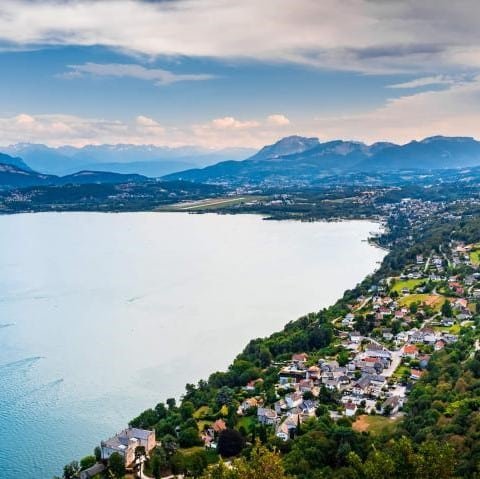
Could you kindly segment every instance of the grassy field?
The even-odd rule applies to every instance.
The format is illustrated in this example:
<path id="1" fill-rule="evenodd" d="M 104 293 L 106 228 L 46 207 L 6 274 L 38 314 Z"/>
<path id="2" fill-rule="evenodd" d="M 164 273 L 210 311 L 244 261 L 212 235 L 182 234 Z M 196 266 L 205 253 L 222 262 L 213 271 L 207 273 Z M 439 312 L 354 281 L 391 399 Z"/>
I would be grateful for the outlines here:
<path id="1" fill-rule="evenodd" d="M 480 249 L 476 249 L 470 252 L 470 261 L 475 265 L 480 265 Z"/>
<path id="2" fill-rule="evenodd" d="M 367 431 L 374 435 L 378 435 L 382 433 L 392 433 L 394 428 L 399 419 L 392 419 L 387 417 L 376 415 L 377 416 L 364 415 L 360 415 L 357 419 L 352 426 L 355 431 L 360 432 L 365 432 Z"/>
<path id="3" fill-rule="evenodd" d="M 412 294 L 407 296 L 406 296 L 399 299 L 398 302 L 401 306 L 405 306 L 409 307 L 412 303 L 417 302 L 421 304 L 425 304 L 431 307 L 436 311 L 440 311 L 442 305 L 445 300 L 443 296 L 439 295 L 421 294 Z"/>
<path id="4" fill-rule="evenodd" d="M 397 280 L 393 286 L 392 285 L 391 291 L 395 291 L 399 293 L 401 292 L 403 288 L 407 288 L 407 289 L 411 290 L 423 283 L 425 283 L 425 279 L 410 279 L 408 280 Z"/>

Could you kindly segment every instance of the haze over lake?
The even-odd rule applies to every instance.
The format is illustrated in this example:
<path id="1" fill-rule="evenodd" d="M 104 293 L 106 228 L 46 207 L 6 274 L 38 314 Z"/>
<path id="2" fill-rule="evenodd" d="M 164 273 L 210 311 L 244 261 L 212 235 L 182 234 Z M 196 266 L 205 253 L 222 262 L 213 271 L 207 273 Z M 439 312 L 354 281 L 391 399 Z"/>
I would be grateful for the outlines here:
<path id="1" fill-rule="evenodd" d="M 0 216 L 0 465 L 3 479 L 49 479 L 60 472 L 64 463 L 90 453 L 98 442 L 121 429 L 134 415 L 164 399 L 181 394 L 186 383 L 208 377 L 211 372 L 224 369 L 249 340 L 281 329 L 286 322 L 330 304 L 374 269 L 386 253 L 364 241 L 379 225 L 368 222 L 312 223 L 264 221 L 258 216 L 191 215 L 179 213 L 98 214 L 94 213 L 50 213 Z"/>

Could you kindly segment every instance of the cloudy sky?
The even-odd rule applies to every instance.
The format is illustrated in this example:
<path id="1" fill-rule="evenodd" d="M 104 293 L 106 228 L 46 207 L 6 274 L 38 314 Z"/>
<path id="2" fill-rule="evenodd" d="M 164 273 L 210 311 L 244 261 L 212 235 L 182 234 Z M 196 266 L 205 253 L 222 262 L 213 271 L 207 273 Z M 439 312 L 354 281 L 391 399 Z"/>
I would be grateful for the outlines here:
<path id="1" fill-rule="evenodd" d="M 211 148 L 234 146 L 258 147 L 290 134 L 316 136 L 323 140 L 335 138 L 405 142 L 436 134 L 480 137 L 480 3 L 473 1 L 329 0 L 76 0 L 4 0 L 0 1 L 0 144 L 39 142 L 51 145 L 101 143 L 148 143 L 171 146 L 196 145 Z"/>

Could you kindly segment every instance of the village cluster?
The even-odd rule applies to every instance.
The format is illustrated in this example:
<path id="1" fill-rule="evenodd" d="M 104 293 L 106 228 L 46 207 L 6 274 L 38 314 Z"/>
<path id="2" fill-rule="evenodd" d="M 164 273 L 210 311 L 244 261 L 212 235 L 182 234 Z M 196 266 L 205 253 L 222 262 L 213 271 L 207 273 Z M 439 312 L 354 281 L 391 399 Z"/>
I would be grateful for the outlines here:
<path id="1" fill-rule="evenodd" d="M 413 265 L 408 266 L 399 278 L 390 278 L 371 288 L 368 296 L 362 296 L 350 305 L 350 312 L 334 322 L 337 338 L 346 353 L 343 357 L 319 359 L 312 364 L 307 353 L 296 354 L 279 369 L 277 392 L 289 391 L 272 405 L 263 405 L 261 396 L 246 399 L 241 406 L 241 413 L 257 407 L 257 422 L 275 427 L 277 437 L 286 440 L 294 436 L 302 422 L 316 414 L 321 389 L 327 389 L 336 400 L 337 406 L 329 411 L 334 420 L 344 416 L 350 417 L 360 414 L 380 414 L 394 418 L 402 414 L 402 407 L 412 386 L 424 373 L 432 353 L 457 340 L 460 327 L 473 327 L 473 300 L 480 298 L 477 246 L 453 243 L 449 252 L 431 254 L 426 258 L 418 254 Z M 463 265 L 468 273 L 449 276 L 448 271 Z"/>

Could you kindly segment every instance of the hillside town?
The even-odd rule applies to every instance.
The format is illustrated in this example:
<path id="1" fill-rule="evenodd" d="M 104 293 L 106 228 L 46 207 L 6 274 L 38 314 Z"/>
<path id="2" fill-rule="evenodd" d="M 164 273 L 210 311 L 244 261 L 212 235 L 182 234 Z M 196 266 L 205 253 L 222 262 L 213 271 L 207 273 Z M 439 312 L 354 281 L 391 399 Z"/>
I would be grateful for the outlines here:
<path id="1" fill-rule="evenodd" d="M 418 254 L 413 262 L 407 265 L 399 276 L 384 278 L 371 285 L 367 294 L 360 295 L 348 304 L 348 313 L 333 320 L 335 355 L 327 355 L 299 352 L 284 360 L 271 363 L 276 373 L 274 395 L 268 394 L 264 377 L 252 378 L 232 392 L 234 396 L 224 404 L 215 416 L 206 405 L 191 413 L 197 437 L 195 445 L 216 453 L 220 436 L 230 427 L 238 428 L 244 434 L 257 429 L 281 442 L 285 442 L 295 438 L 308 421 L 327 413 L 333 421 L 350 420 L 354 426 L 367 417 L 381 417 L 385 421 L 395 422 L 404 414 L 403 409 L 412 388 L 425 374 L 432 354 L 440 351 L 457 341 L 462 330 L 475 328 L 476 303 L 480 296 L 480 245 L 451 241 L 448 249 L 426 255 Z M 121 456 L 125 470 L 139 470 L 142 477 L 147 477 L 143 472 L 143 463 L 154 449 L 162 446 L 162 441 L 155 438 L 155 430 L 131 427 L 101 443 L 99 462 L 91 467 L 92 473 L 98 472 L 114 453 Z M 237 405 L 234 417 L 229 412 L 228 403 Z M 173 439 L 183 444 L 177 432 Z M 89 478 L 88 468 L 81 477 Z M 480 349 L 477 339 L 474 350 Z"/>

